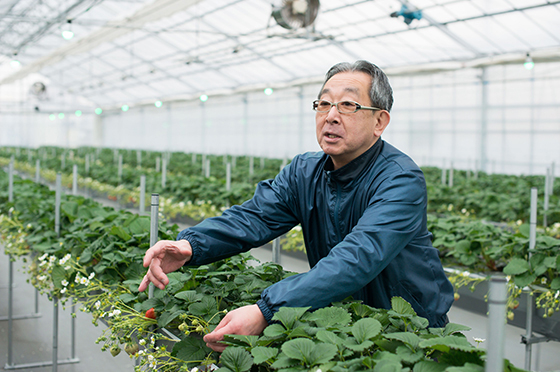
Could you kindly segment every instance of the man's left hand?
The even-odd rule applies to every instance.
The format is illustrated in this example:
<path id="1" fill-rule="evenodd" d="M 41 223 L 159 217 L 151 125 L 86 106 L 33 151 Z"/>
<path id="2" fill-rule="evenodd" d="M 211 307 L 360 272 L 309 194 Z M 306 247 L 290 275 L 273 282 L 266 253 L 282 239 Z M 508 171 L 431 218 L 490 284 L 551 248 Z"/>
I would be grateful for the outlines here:
<path id="1" fill-rule="evenodd" d="M 259 307 L 255 304 L 246 306 L 233 310 L 227 314 L 217 326 L 214 331 L 204 336 L 204 340 L 210 348 L 217 352 L 221 352 L 228 346 L 220 343 L 226 334 L 249 335 L 260 335 L 264 329 L 268 325 Z"/>

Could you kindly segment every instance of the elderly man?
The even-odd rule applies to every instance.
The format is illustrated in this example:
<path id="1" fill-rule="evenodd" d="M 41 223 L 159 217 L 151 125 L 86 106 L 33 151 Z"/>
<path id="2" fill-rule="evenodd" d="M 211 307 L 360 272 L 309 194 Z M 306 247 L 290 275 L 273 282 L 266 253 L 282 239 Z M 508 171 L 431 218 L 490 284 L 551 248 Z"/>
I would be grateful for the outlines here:
<path id="1" fill-rule="evenodd" d="M 257 303 L 229 312 L 213 332 L 203 337 L 209 346 L 218 352 L 226 348 L 220 342 L 225 334 L 260 334 L 278 309 L 283 306 L 320 308 L 351 295 L 373 307 L 390 308 L 392 296 L 399 296 L 408 301 L 419 315 L 428 319 L 431 327 L 442 327 L 448 322 L 447 313 L 453 301 L 452 287 L 445 275 L 436 249 L 431 244 L 432 235 L 427 229 L 426 217 L 427 194 L 423 173 L 409 157 L 380 138 L 389 123 L 393 97 L 387 77 L 377 66 L 365 61 L 353 63 L 340 63 L 330 69 L 313 108 L 316 112 L 316 136 L 322 152 L 300 154 L 272 180 L 260 182 L 252 199 L 228 210 L 220 217 L 210 218 L 180 233 L 176 241 L 160 241 L 147 251 L 143 265 L 150 268 L 138 290 L 145 290 L 150 282 L 163 289 L 168 282 L 167 273 L 186 265 L 199 265 L 225 258 L 261 245 L 301 224 L 311 270 L 285 279 L 267 288 Z"/>

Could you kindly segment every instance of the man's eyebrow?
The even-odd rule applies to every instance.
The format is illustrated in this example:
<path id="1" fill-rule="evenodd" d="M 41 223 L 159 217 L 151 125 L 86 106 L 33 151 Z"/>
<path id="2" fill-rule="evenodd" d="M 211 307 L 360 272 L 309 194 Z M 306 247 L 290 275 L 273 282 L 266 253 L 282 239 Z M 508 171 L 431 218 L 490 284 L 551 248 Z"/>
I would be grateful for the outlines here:
<path id="1" fill-rule="evenodd" d="M 359 89 L 354 87 L 347 87 L 343 89 L 345 90 L 344 91 L 352 93 L 359 94 Z M 321 91 L 320 96 L 324 95 L 325 94 L 330 93 L 330 89 L 326 88 Z"/>

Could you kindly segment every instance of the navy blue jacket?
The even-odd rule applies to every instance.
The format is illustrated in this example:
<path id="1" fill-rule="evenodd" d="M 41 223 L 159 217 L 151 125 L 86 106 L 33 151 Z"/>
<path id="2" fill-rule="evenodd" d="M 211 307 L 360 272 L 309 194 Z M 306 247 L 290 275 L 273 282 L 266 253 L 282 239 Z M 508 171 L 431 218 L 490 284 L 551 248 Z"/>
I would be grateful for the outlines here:
<path id="1" fill-rule="evenodd" d="M 258 304 L 268 322 L 282 306 L 321 308 L 352 295 L 366 304 L 379 308 L 390 308 L 392 296 L 400 296 L 410 303 L 419 315 L 428 319 L 431 327 L 443 326 L 447 320 L 446 314 L 453 301 L 453 290 L 444 273 L 437 251 L 431 244 L 432 236 L 427 229 L 427 193 L 423 173 L 410 158 L 380 138 L 369 150 L 343 167 L 333 171 L 331 158 L 323 152 L 300 154 L 273 179 L 260 182 L 252 199 L 225 211 L 222 216 L 207 219 L 198 224 L 179 233 L 178 239 L 188 239 L 193 249 L 193 255 L 189 265 L 199 265 L 225 258 L 267 243 L 301 223 L 311 271 L 289 277 L 265 289 Z"/>

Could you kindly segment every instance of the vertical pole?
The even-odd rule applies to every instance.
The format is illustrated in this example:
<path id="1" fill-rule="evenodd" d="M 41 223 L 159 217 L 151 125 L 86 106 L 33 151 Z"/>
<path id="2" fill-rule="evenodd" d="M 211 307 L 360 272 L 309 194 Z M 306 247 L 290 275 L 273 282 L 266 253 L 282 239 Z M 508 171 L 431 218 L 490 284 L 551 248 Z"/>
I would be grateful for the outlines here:
<path id="1" fill-rule="evenodd" d="M 252 155 L 249 159 L 249 173 L 250 177 L 252 177 L 254 172 L 254 158 Z"/>
<path id="2" fill-rule="evenodd" d="M 507 279 L 502 276 L 492 276 L 490 281 L 488 307 L 489 312 L 488 321 L 488 340 L 487 359 L 485 368 L 485 372 L 502 372 L 504 364 L 503 360 L 504 352 L 504 342 L 506 318 L 507 288 Z"/>
<path id="3" fill-rule="evenodd" d="M 36 163 L 35 178 L 35 182 L 38 183 L 40 182 L 40 160 L 38 159 L 37 158 Z"/>
<path id="4" fill-rule="evenodd" d="M 532 336 L 533 298 L 531 293 L 528 293 L 527 298 L 526 328 L 526 346 L 525 369 L 529 371 L 531 367 L 531 356 L 532 346 L 531 342 Z M 536 242 L 537 209 L 537 188 L 531 188 L 530 230 L 529 243 L 529 258 L 532 256 L 531 251 L 535 248 Z"/>
<path id="5" fill-rule="evenodd" d="M 543 221 L 543 225 L 545 229 L 547 226 L 547 214 L 549 206 L 550 184 L 550 168 L 547 167 L 546 172 L 544 190 L 544 200 Z"/>
<path id="6" fill-rule="evenodd" d="M 58 237 L 60 237 L 60 215 L 61 193 L 61 173 L 57 173 L 56 178 L 55 199 L 55 231 Z"/>
<path id="7" fill-rule="evenodd" d="M 10 203 L 13 202 L 13 183 L 14 163 L 14 158 L 12 155 L 9 165 L 9 176 L 8 195 L 8 200 Z"/>
<path id="8" fill-rule="evenodd" d="M 89 174 L 90 162 L 90 154 L 86 154 L 85 161 L 85 174 L 87 175 Z"/>
<path id="9" fill-rule="evenodd" d="M 162 176 L 161 183 L 162 189 L 164 189 L 166 185 L 166 179 L 167 165 L 167 161 L 166 157 L 163 157 L 162 162 Z"/>
<path id="10" fill-rule="evenodd" d="M 445 168 L 446 167 L 442 167 L 441 181 L 442 185 L 445 185 L 446 183 L 446 176 L 447 172 Z"/>
<path id="11" fill-rule="evenodd" d="M 55 372 L 57 371 L 58 361 L 58 299 L 55 295 L 53 298 L 53 343 L 52 348 L 53 352 L 52 361 L 52 371 Z"/>
<path id="12" fill-rule="evenodd" d="M 65 168 L 65 153 L 64 151 L 61 155 L 61 170 L 64 170 Z"/>
<path id="13" fill-rule="evenodd" d="M 230 191 L 231 189 L 231 170 L 232 166 L 231 163 L 227 163 L 226 166 L 226 191 Z"/>
<path id="14" fill-rule="evenodd" d="M 73 174 L 72 191 L 72 195 L 77 195 L 78 191 L 78 167 L 75 163 L 73 166 Z"/>
<path id="15" fill-rule="evenodd" d="M 550 191 L 550 195 L 553 195 L 554 193 L 553 187 L 554 183 L 555 175 L 555 162 L 552 162 L 551 167 L 551 173 L 549 191 Z"/>
<path id="16" fill-rule="evenodd" d="M 488 85 L 486 80 L 487 68 L 482 66 L 480 75 L 481 85 L 481 106 L 480 115 L 481 113 L 480 130 L 480 170 L 487 171 L 487 122 L 488 100 Z"/>
<path id="17" fill-rule="evenodd" d="M 155 158 L 157 159 L 156 160 L 155 171 L 158 172 L 160 171 L 160 162 L 161 160 L 159 156 Z"/>
<path id="18" fill-rule="evenodd" d="M 448 185 L 449 187 L 453 187 L 453 171 L 454 173 L 453 166 L 453 162 L 451 162 L 450 165 L 449 172 L 449 176 Z"/>
<path id="19" fill-rule="evenodd" d="M 145 202 L 146 182 L 146 177 L 145 175 L 141 175 L 140 182 L 140 191 L 139 210 L 139 215 L 143 215 L 145 211 Z"/>
<path id="20" fill-rule="evenodd" d="M 272 243 L 272 262 L 278 264 L 280 264 L 280 256 L 281 258 L 280 251 L 280 239 L 279 237 L 275 239 L 274 239 Z"/>
<path id="21" fill-rule="evenodd" d="M 206 160 L 205 173 L 205 177 L 208 178 L 210 177 L 211 160 L 209 159 Z"/>
<path id="22" fill-rule="evenodd" d="M 9 257 L 9 273 L 8 290 L 9 294 L 8 295 L 8 357 L 7 366 L 12 366 L 13 364 L 12 357 L 13 359 L 13 347 L 12 343 L 13 337 L 13 264 L 11 254 Z"/>
<path id="23" fill-rule="evenodd" d="M 156 244 L 158 239 L 158 225 L 159 203 L 159 195 L 154 193 L 151 197 L 151 211 L 150 242 L 150 247 Z M 150 283 L 149 288 L 149 298 L 153 297 L 154 286 L 153 283 Z"/>
<path id="24" fill-rule="evenodd" d="M 123 158 L 122 154 L 119 154 L 118 157 L 118 180 L 120 184 L 122 181 L 123 163 Z"/>

